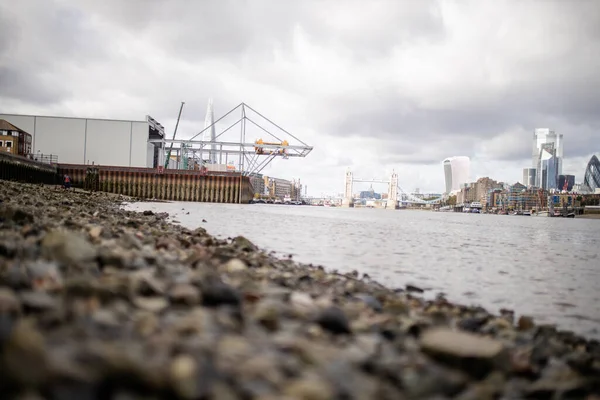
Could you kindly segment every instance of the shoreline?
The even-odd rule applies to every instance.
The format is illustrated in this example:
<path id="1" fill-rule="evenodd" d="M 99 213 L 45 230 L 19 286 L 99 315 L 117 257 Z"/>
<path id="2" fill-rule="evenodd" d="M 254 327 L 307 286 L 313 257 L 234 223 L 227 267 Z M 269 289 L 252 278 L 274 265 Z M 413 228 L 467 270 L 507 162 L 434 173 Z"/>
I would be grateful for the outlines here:
<path id="1" fill-rule="evenodd" d="M 51 187 L 0 181 L 0 373 L 8 378 L 0 382 L 2 393 L 47 393 L 62 389 L 76 396 L 106 390 L 114 394 L 129 391 L 179 399 L 197 398 L 332 399 L 350 395 L 357 399 L 438 398 L 482 399 L 550 396 L 557 393 L 583 398 L 600 390 L 600 343 L 545 325 L 536 326 L 531 319 L 523 316 L 515 321 L 513 310 L 494 315 L 481 308 L 452 304 L 442 297 L 425 301 L 416 288 L 398 292 L 356 274 L 331 273 L 317 267 L 272 257 L 241 236 L 230 240 L 215 239 L 202 228 L 191 230 L 167 221 L 168 215 L 122 210 L 122 202 L 137 203 L 136 199 L 101 192 L 67 191 Z M 92 358 L 94 363 L 80 362 Z"/>

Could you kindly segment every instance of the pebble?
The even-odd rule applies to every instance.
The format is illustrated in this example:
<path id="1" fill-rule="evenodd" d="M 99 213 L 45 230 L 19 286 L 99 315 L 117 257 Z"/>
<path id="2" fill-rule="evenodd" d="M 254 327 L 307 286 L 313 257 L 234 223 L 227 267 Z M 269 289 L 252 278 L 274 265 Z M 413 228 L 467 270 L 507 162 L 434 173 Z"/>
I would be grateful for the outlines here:
<path id="1" fill-rule="evenodd" d="M 165 298 L 161 297 L 149 297 L 139 296 L 133 299 L 133 304 L 137 307 L 143 310 L 154 312 L 159 312 L 167 308 L 169 302 Z"/>
<path id="2" fill-rule="evenodd" d="M 239 306 L 241 302 L 241 297 L 236 289 L 220 281 L 216 280 L 214 281 L 206 282 L 201 286 L 202 298 L 202 305 L 209 307 L 215 307 L 223 305 L 228 305 Z"/>
<path id="3" fill-rule="evenodd" d="M 519 330 L 524 331 L 530 330 L 534 328 L 535 326 L 534 322 L 532 317 L 527 316 L 521 316 L 518 321 L 517 325 Z"/>
<path id="4" fill-rule="evenodd" d="M 496 359 L 500 357 L 504 349 L 503 345 L 500 341 L 464 332 L 455 331 L 448 328 L 434 328 L 425 331 L 420 338 L 420 345 L 423 351 L 431 355 L 452 366 L 458 366 L 471 373 L 478 376 L 484 375 L 488 372 L 493 369 Z"/>
<path id="5" fill-rule="evenodd" d="M 92 261 L 97 255 L 96 249 L 82 236 L 69 231 L 52 231 L 45 235 L 42 241 L 41 246 L 42 255 L 50 259 L 54 259 L 67 264 L 71 264 L 84 263 L 88 261 Z"/>
<path id="6" fill-rule="evenodd" d="M 169 290 L 169 296 L 172 304 L 180 304 L 190 306 L 197 305 L 200 301 L 200 294 L 197 288 L 189 284 L 178 284 Z"/>
<path id="7" fill-rule="evenodd" d="M 338 307 L 333 306 L 325 309 L 317 316 L 316 322 L 324 329 L 334 334 L 350 334 L 351 332 L 349 322 L 346 316 L 342 310 Z"/>

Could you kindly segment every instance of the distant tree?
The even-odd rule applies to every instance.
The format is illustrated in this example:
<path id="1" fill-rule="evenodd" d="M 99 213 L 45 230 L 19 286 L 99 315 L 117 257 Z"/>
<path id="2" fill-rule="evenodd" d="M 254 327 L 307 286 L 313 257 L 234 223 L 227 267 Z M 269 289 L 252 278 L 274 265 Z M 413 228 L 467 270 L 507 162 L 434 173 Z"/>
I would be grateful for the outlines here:
<path id="1" fill-rule="evenodd" d="M 453 196 L 449 196 L 446 202 L 448 204 L 446 205 L 455 206 L 456 204 L 456 195 L 451 195 Z"/>

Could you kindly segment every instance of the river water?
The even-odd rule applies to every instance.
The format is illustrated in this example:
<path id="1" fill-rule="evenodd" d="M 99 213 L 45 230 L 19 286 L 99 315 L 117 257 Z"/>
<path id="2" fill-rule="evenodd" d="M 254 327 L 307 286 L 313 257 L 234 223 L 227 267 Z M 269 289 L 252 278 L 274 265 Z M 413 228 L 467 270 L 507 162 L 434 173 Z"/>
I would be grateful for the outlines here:
<path id="1" fill-rule="evenodd" d="M 282 257 L 291 254 L 297 261 L 322 265 L 327 269 L 345 272 L 356 270 L 389 287 L 398 288 L 411 284 L 426 289 L 426 297 L 443 292 L 450 301 L 473 305 L 480 305 L 493 312 L 503 308 L 513 309 L 517 315 L 532 315 L 538 323 L 551 323 L 589 337 L 600 339 L 600 220 L 487 215 L 403 210 L 355 209 L 276 205 L 248 205 L 172 202 L 168 203 L 136 203 L 126 206 L 130 210 L 165 212 L 182 225 L 192 229 L 201 226 L 217 237 L 245 236 L 264 249 L 272 250 Z"/>

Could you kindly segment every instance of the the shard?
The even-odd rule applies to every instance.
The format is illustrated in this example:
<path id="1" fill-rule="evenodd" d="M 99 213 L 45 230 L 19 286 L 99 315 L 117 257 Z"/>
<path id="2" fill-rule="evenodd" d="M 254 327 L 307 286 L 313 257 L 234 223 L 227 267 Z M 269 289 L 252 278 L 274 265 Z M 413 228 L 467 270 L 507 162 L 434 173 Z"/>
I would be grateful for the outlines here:
<path id="1" fill-rule="evenodd" d="M 209 164 L 217 164 L 217 150 L 215 142 L 216 136 L 214 122 L 213 100 L 211 97 L 208 102 L 207 110 L 205 120 L 204 132 L 202 140 L 205 142 L 212 142 L 210 146 L 209 157 Z"/>

